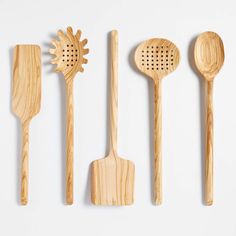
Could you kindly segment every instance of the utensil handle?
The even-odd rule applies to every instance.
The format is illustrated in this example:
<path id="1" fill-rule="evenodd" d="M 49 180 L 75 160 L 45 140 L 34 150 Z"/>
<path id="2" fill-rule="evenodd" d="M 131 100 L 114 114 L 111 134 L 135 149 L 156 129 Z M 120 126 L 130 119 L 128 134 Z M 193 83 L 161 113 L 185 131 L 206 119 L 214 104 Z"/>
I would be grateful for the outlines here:
<path id="1" fill-rule="evenodd" d="M 206 110 L 206 148 L 205 167 L 205 202 L 208 206 L 213 204 L 213 81 L 207 81 L 206 98 L 207 109 Z"/>
<path id="2" fill-rule="evenodd" d="M 162 142 L 162 118 L 161 97 L 161 79 L 156 79 L 154 85 L 154 200 L 155 204 L 160 205 L 162 202 L 162 152 L 161 148 Z"/>
<path id="3" fill-rule="evenodd" d="M 110 86 L 111 90 L 110 101 L 110 152 L 114 153 L 116 156 L 117 152 L 117 124 L 118 104 L 118 54 L 118 32 L 114 29 L 111 33 L 111 79 Z"/>
<path id="4" fill-rule="evenodd" d="M 29 121 L 26 121 L 22 123 L 22 150 L 21 169 L 21 203 L 22 205 L 26 205 L 28 202 L 28 185 L 29 167 L 29 163 L 28 165 L 29 159 Z"/>
<path id="5" fill-rule="evenodd" d="M 73 203 L 73 144 L 73 137 L 74 139 L 73 132 L 73 78 L 66 83 L 66 109 L 67 109 L 66 114 L 67 117 L 66 122 L 66 203 L 70 205 Z"/>

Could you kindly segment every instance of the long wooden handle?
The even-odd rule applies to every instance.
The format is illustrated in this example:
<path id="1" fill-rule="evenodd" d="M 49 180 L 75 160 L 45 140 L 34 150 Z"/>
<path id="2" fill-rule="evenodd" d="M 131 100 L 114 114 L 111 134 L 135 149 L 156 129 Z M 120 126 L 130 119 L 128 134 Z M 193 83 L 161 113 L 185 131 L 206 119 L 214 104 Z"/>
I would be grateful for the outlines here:
<path id="1" fill-rule="evenodd" d="M 73 144 L 73 116 L 73 79 L 72 79 L 66 83 L 66 92 L 67 108 L 66 117 L 67 115 L 66 124 L 66 203 L 71 205 L 72 203 L 73 205 Z"/>
<path id="2" fill-rule="evenodd" d="M 206 108 L 207 106 L 206 115 L 206 147 L 205 166 L 205 201 L 206 205 L 212 205 L 213 203 L 213 81 L 208 81 L 207 83 L 206 96 Z"/>
<path id="3" fill-rule="evenodd" d="M 29 164 L 28 165 L 29 159 L 29 123 L 30 122 L 26 121 L 22 123 L 22 151 L 21 170 L 21 203 L 22 205 L 26 205 L 28 202 L 28 188 Z"/>
<path id="4" fill-rule="evenodd" d="M 161 148 L 162 142 L 162 118 L 161 97 L 161 79 L 156 79 L 154 85 L 154 200 L 155 204 L 160 205 L 162 202 L 162 152 Z"/>
<path id="5" fill-rule="evenodd" d="M 118 103 L 118 53 L 118 32 L 114 29 L 111 33 L 111 80 L 110 85 L 111 89 L 110 102 L 110 152 L 115 154 L 111 156 L 116 156 L 117 152 L 117 123 Z"/>

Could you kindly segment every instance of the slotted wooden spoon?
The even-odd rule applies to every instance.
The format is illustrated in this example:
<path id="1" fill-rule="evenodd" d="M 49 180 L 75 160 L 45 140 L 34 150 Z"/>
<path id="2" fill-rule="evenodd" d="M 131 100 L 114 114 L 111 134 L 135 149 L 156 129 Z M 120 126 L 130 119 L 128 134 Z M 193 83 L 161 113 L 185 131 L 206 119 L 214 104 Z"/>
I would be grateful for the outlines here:
<path id="1" fill-rule="evenodd" d="M 154 200 L 155 204 L 161 204 L 162 200 L 162 169 L 161 165 L 162 161 L 161 152 L 162 123 L 161 100 L 161 86 L 162 78 L 166 76 L 175 70 L 179 63 L 180 58 L 180 54 L 178 49 L 173 43 L 168 40 L 164 39 L 153 38 L 146 41 L 140 44 L 136 50 L 135 55 L 135 62 L 139 70 L 149 77 L 154 80 L 154 189 Z"/>
<path id="2" fill-rule="evenodd" d="M 93 204 L 98 205 L 128 205 L 133 203 L 134 175 L 134 165 L 131 161 L 120 158 L 117 153 L 117 124 L 118 102 L 118 81 L 117 83 L 118 78 L 117 73 L 118 75 L 118 33 L 114 30 L 111 34 L 111 86 L 110 109 L 110 150 L 109 154 L 106 158 L 99 160 L 94 161 L 91 165 L 91 200 Z"/>
<path id="3" fill-rule="evenodd" d="M 213 205 L 213 82 L 215 77 L 220 70 L 224 62 L 224 48 L 223 43 L 220 37 L 216 33 L 212 32 L 205 32 L 198 36 L 195 44 L 194 53 L 194 57 L 196 66 L 206 82 L 206 143 L 205 166 L 205 201 L 206 205 Z"/>
<path id="4" fill-rule="evenodd" d="M 41 51 L 39 46 L 35 45 L 17 45 L 14 50 L 13 65 L 13 90 L 12 103 L 13 111 L 19 118 L 21 122 L 22 126 L 22 149 L 21 172 L 21 204 L 25 206 L 28 202 L 28 178 L 29 166 L 28 162 L 29 158 L 29 125 L 32 118 L 38 113 L 40 109 L 41 99 Z"/>
<path id="5" fill-rule="evenodd" d="M 83 68 L 82 65 L 87 63 L 87 59 L 83 58 L 85 54 L 88 54 L 89 50 L 84 48 L 87 43 L 87 39 L 80 41 L 81 32 L 79 29 L 75 35 L 74 35 L 71 27 L 68 27 L 66 35 L 60 29 L 57 34 L 60 40 L 53 40 L 52 43 L 55 47 L 54 49 L 50 49 L 50 53 L 55 55 L 56 57 L 52 60 L 52 64 L 57 64 L 56 71 L 63 73 L 66 84 L 67 106 L 67 114 L 66 137 L 66 200 L 67 204 L 73 204 L 73 142 L 73 80 L 75 76 L 78 71 L 83 72 Z"/>

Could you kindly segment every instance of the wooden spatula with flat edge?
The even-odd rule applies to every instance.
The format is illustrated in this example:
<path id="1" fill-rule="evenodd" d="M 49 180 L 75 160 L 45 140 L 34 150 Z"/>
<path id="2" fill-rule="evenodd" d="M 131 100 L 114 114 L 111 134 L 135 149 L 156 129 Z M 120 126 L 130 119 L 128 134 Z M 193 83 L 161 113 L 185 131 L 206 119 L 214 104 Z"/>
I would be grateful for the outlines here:
<path id="1" fill-rule="evenodd" d="M 38 113 L 40 109 L 41 97 L 41 51 L 39 46 L 35 45 L 17 45 L 14 50 L 13 67 L 13 88 L 12 101 L 13 111 L 19 118 L 21 122 L 23 135 L 22 138 L 22 152 L 21 175 L 21 204 L 26 205 L 28 201 L 28 173 L 29 139 L 29 124 L 32 118 Z"/>
<path id="2" fill-rule="evenodd" d="M 91 199 L 93 204 L 98 205 L 129 205 L 133 203 L 134 177 L 135 168 L 133 162 L 124 159 L 119 157 L 117 153 L 117 121 L 118 105 L 117 82 L 118 78 L 117 74 L 118 70 L 118 35 L 117 31 L 113 30 L 111 34 L 111 85 L 110 118 L 110 150 L 109 154 L 106 158 L 99 160 L 94 161 L 91 166 L 91 178 L 92 182 L 91 193 Z"/>

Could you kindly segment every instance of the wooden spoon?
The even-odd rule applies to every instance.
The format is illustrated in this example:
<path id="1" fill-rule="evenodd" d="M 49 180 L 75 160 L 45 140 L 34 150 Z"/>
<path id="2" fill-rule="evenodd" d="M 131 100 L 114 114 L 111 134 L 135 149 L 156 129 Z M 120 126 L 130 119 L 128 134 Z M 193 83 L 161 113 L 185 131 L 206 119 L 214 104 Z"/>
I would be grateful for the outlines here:
<path id="1" fill-rule="evenodd" d="M 194 53 L 194 57 L 196 66 L 206 82 L 206 145 L 205 168 L 205 202 L 208 206 L 213 204 L 213 81 L 215 77 L 221 68 L 223 64 L 224 60 L 224 48 L 223 43 L 220 37 L 216 33 L 212 32 L 203 32 L 197 39 L 195 44 Z"/>
<path id="2" fill-rule="evenodd" d="M 83 72 L 82 64 L 87 63 L 87 59 L 83 58 L 85 54 L 88 54 L 89 50 L 84 48 L 87 43 L 87 39 L 80 41 L 81 32 L 79 29 L 75 35 L 73 35 L 73 31 L 71 27 L 67 27 L 67 32 L 65 35 L 60 29 L 57 34 L 60 40 L 61 41 L 53 40 L 52 43 L 55 47 L 55 49 L 50 49 L 50 53 L 57 56 L 52 60 L 52 64 L 57 64 L 56 71 L 63 73 L 66 84 L 67 104 L 67 115 L 66 138 L 66 200 L 67 204 L 73 204 L 73 80 L 75 76 L 78 71 Z"/>
<path id="3" fill-rule="evenodd" d="M 21 175 L 21 204 L 26 205 L 28 201 L 28 175 L 29 169 L 28 165 L 29 153 L 29 124 L 32 118 L 38 113 L 40 109 L 41 99 L 41 51 L 39 46 L 35 45 L 17 45 L 14 50 L 13 65 L 13 92 L 12 103 L 13 111 L 19 118 L 21 122 L 23 135 L 22 138 L 22 152 Z"/>
<path id="4" fill-rule="evenodd" d="M 154 80 L 154 202 L 158 205 L 162 203 L 162 170 L 161 165 L 162 161 L 161 154 L 161 147 L 162 125 L 161 98 L 161 86 L 162 78 L 170 73 L 175 70 L 179 63 L 180 58 L 180 54 L 178 48 L 171 42 L 169 40 L 163 39 L 154 38 L 146 41 L 140 44 L 136 50 L 135 55 L 135 62 L 139 70 L 149 77 Z"/>
<path id="5" fill-rule="evenodd" d="M 118 76 L 117 77 L 118 67 L 118 33 L 114 30 L 111 34 L 111 85 L 110 118 L 110 150 L 109 154 L 106 158 L 99 160 L 94 161 L 91 165 L 91 200 L 93 204 L 98 205 L 128 205 L 133 203 L 134 175 L 135 170 L 134 165 L 131 161 L 120 158 L 117 153 L 117 124 L 118 102 L 117 94 L 118 94 L 117 82 Z"/>

